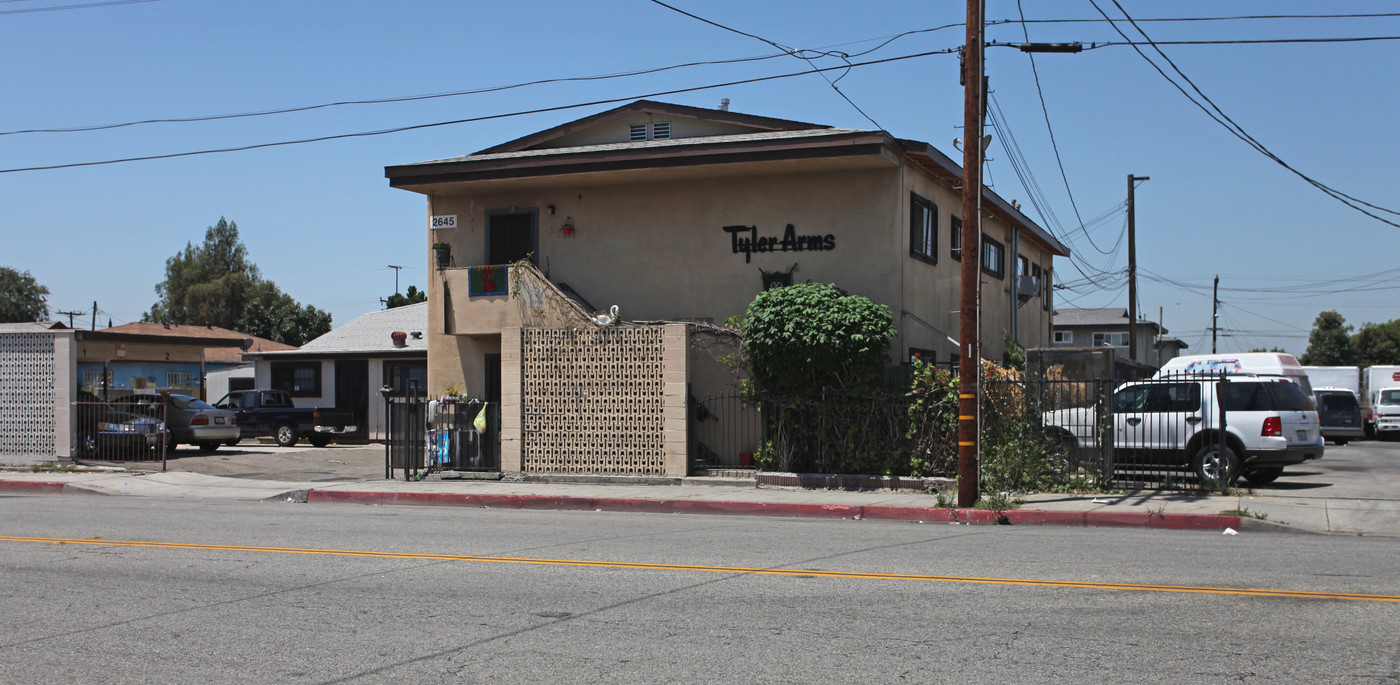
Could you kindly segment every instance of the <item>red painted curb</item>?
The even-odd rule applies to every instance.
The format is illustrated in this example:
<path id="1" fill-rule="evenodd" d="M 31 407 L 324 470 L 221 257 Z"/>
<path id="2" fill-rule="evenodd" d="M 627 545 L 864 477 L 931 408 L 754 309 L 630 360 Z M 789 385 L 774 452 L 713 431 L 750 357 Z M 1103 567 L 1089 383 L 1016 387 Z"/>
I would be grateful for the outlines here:
<path id="1" fill-rule="evenodd" d="M 65 484 L 61 482 L 21 481 L 0 480 L 0 491 L 13 492 L 21 492 L 43 494 L 52 494 L 61 493 Z"/>
<path id="2" fill-rule="evenodd" d="M 622 512 L 715 514 L 829 518 L 847 518 L 979 524 L 998 524 L 998 514 L 988 510 L 794 503 L 570 497 L 560 496 L 310 490 L 307 499 L 308 503 L 338 503 L 431 506 L 452 506 L 546 510 L 596 510 Z M 1129 527 L 1144 527 L 1183 530 L 1219 530 L 1228 527 L 1239 530 L 1241 517 L 1223 515 L 1167 514 L 1132 512 L 1096 512 L 1013 510 L 1002 513 L 1010 525 L 1039 525 Z"/>

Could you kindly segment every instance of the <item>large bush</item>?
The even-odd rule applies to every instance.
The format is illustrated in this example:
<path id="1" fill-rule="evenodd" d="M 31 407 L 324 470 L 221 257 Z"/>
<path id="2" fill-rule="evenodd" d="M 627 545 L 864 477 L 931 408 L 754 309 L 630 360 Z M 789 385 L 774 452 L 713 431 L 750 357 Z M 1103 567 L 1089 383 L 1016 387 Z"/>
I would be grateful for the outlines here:
<path id="1" fill-rule="evenodd" d="M 748 356 L 754 387 L 761 393 L 801 398 L 819 396 L 824 389 L 855 393 L 869 390 L 882 382 L 888 347 L 896 332 L 889 309 L 864 297 L 849 295 L 833 284 L 805 283 L 763 291 L 749 306 L 742 327 L 745 350 Z"/>

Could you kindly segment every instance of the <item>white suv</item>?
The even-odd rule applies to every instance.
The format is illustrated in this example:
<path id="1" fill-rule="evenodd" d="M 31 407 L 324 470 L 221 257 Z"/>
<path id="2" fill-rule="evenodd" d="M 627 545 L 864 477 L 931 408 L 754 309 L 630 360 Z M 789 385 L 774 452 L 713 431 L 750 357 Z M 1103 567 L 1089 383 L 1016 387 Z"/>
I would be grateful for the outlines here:
<path id="1" fill-rule="evenodd" d="M 1125 383 L 1114 392 L 1110 408 L 1100 427 L 1095 406 L 1047 412 L 1042 416 L 1048 433 L 1070 447 L 1098 446 L 1098 435 L 1109 430 L 1110 416 L 1115 470 L 1189 470 L 1203 481 L 1231 482 L 1242 474 L 1252 484 L 1266 484 L 1278 478 L 1287 466 L 1322 457 L 1324 449 L 1317 413 L 1299 385 L 1282 377 L 1233 374 L 1227 377 L 1186 375 Z"/>

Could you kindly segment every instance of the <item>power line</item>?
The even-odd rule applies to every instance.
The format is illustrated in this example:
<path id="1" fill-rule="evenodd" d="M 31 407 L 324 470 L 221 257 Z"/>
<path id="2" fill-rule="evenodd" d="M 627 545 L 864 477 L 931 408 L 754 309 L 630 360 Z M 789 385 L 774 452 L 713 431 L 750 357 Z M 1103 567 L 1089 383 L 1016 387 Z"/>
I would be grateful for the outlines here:
<path id="1" fill-rule="evenodd" d="M 0 169 L 0 173 L 16 173 L 96 166 L 234 152 L 362 137 L 370 137 L 423 129 L 589 107 L 748 84 L 805 76 L 811 72 L 796 72 L 683 88 L 673 89 L 617 98 L 612 98 L 512 112 L 383 129 L 239 146 L 95 161 L 18 168 Z M 929 51 L 907 55 L 853 63 L 844 66 L 819 68 L 813 66 L 814 70 L 827 71 L 869 66 L 956 52 L 955 48 Z"/>
<path id="2" fill-rule="evenodd" d="M 833 81 L 823 71 L 816 71 L 815 57 L 806 56 L 794 49 L 763 37 L 712 21 L 668 4 L 659 0 L 650 0 L 652 3 L 712 26 L 763 42 L 781 50 L 792 56 L 807 62 L 830 86 L 836 93 L 879 130 L 886 130 L 882 126 L 860 107 L 835 84 L 847 74 L 843 74 Z M 839 52 L 823 52 L 816 56 L 834 56 L 840 58 L 849 66 L 849 56 Z"/>
<path id="3" fill-rule="evenodd" d="M 0 11 L 0 15 L 22 14 L 80 9 L 87 9 L 123 5 L 156 2 L 161 0 L 110 0 L 112 1 L 70 5 L 36 8 L 30 8 L 15 10 L 6 10 Z"/>
<path id="4" fill-rule="evenodd" d="M 1400 215 L 1400 213 L 1358 199 L 1328 186 L 1302 173 L 1270 151 L 1261 143 L 1250 135 L 1207 96 L 1200 89 L 1161 49 L 1153 45 L 1154 51 L 1163 58 L 1178 76 L 1187 83 L 1196 94 L 1210 106 L 1209 108 L 1199 102 L 1140 49 L 1134 44 L 1133 49 L 1165 79 L 1212 119 L 1259 152 L 1286 169 L 1340 202 L 1357 211 L 1389 225 L 1400 228 L 1400 223 L 1379 216 L 1357 204 L 1388 213 Z M 1089 3 L 1107 19 L 1116 32 L 1126 40 L 1132 41 L 1094 0 Z M 1135 30 L 1150 42 L 1151 38 L 1137 25 L 1116 0 L 1111 0 Z"/>

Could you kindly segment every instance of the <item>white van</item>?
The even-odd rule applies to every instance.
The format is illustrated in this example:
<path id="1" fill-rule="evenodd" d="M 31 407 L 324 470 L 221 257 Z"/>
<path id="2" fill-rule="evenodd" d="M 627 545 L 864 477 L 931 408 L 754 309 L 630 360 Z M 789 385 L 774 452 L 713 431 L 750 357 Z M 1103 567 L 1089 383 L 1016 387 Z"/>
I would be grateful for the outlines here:
<path id="1" fill-rule="evenodd" d="M 1305 395 L 1311 398 L 1313 392 L 1310 380 L 1306 370 L 1293 355 L 1284 353 L 1256 353 L 1192 355 L 1180 356 L 1167 361 L 1152 378 L 1156 379 L 1169 378 L 1187 375 L 1209 375 L 1232 374 L 1268 377 L 1281 377 L 1299 385 Z"/>

